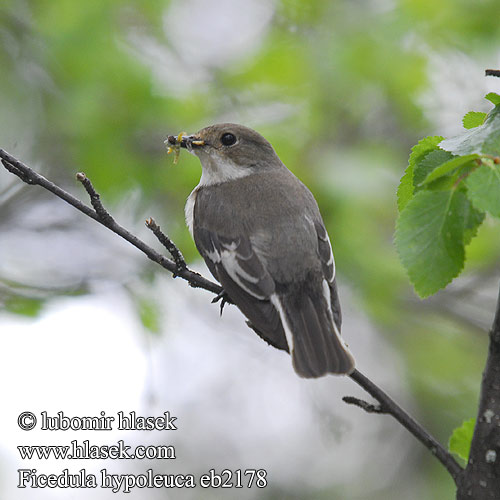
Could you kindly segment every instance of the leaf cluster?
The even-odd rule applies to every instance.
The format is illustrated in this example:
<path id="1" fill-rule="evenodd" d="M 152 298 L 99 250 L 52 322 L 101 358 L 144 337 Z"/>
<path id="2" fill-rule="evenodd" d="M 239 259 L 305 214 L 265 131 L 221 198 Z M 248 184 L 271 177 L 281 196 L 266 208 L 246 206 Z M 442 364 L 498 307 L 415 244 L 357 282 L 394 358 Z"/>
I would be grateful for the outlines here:
<path id="1" fill-rule="evenodd" d="M 426 137 L 412 148 L 408 166 L 398 188 L 398 204 L 399 214 L 396 226 L 395 243 L 400 258 L 417 293 L 422 297 L 431 295 L 451 282 L 463 269 L 466 257 L 465 248 L 476 234 L 487 213 L 500 219 L 500 96 L 491 92 L 486 97 L 495 107 L 488 113 L 470 112 L 465 115 L 463 124 L 466 131 L 456 137 L 445 139 L 439 136 Z"/>

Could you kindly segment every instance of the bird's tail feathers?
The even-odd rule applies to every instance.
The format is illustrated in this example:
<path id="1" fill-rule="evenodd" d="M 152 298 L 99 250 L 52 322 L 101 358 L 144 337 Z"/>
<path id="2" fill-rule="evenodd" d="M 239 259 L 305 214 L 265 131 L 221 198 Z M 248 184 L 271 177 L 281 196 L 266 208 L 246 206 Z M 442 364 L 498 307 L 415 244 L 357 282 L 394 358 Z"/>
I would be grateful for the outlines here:
<path id="1" fill-rule="evenodd" d="M 307 291 L 303 290 L 292 295 L 274 296 L 272 301 L 280 315 L 287 339 L 294 368 L 298 375 L 305 378 L 314 378 L 322 376 L 328 373 L 339 374 L 350 374 L 354 369 L 355 363 L 352 355 L 340 335 L 340 331 L 334 321 L 329 300 L 321 295 L 313 298 Z"/>

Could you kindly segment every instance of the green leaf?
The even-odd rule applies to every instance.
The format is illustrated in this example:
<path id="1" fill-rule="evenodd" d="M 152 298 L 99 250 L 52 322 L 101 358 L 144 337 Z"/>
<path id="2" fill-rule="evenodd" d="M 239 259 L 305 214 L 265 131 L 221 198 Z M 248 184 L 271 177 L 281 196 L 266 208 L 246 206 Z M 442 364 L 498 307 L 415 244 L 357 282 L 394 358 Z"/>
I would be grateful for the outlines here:
<path id="1" fill-rule="evenodd" d="M 420 185 L 424 185 L 430 183 L 438 178 L 443 176 L 464 165 L 480 157 L 480 156 L 476 154 L 471 154 L 473 155 L 468 155 L 456 157 L 450 160 L 445 162 L 438 166 L 427 175 Z"/>
<path id="2" fill-rule="evenodd" d="M 478 154 L 483 153 L 497 156 L 500 155 L 500 105 L 497 105 L 488 115 L 486 119 L 482 125 L 466 131 L 459 135 L 442 141 L 439 145 L 439 147 L 456 155 L 460 155 Z"/>
<path id="3" fill-rule="evenodd" d="M 484 161 L 482 165 L 469 175 L 466 180 L 466 184 L 468 188 L 468 197 L 477 209 L 488 212 L 492 215 L 500 218 L 500 165 L 490 161 Z"/>
<path id="4" fill-rule="evenodd" d="M 423 190 L 418 192 L 401 213 L 396 224 L 395 243 L 400 258 L 417 293 L 422 297 L 429 296 L 445 286 L 455 277 L 459 274 L 463 267 L 465 258 L 464 243 L 464 235 L 467 215 L 470 203 L 462 190 L 436 191 Z"/>
<path id="5" fill-rule="evenodd" d="M 485 217 L 485 212 L 477 210 L 472 203 L 468 203 L 465 215 L 464 234 L 464 246 L 466 246 L 471 242 L 472 238 L 476 236 L 477 232 Z"/>
<path id="6" fill-rule="evenodd" d="M 486 94 L 485 98 L 491 102 L 496 106 L 500 104 L 500 95 L 497 94 L 493 92 Z"/>
<path id="7" fill-rule="evenodd" d="M 487 113 L 481 112 L 470 111 L 464 116 L 462 121 L 464 128 L 469 129 L 474 128 L 483 124 L 487 116 Z"/>
<path id="8" fill-rule="evenodd" d="M 419 162 L 430 152 L 436 149 L 438 144 L 444 139 L 440 136 L 429 136 L 419 141 L 418 144 L 413 147 L 409 159 L 409 163 L 400 182 L 397 193 L 399 211 L 402 211 L 405 206 L 413 196 L 414 192 L 414 171 L 415 165 Z"/>
<path id="9" fill-rule="evenodd" d="M 464 421 L 462 425 L 454 430 L 449 440 L 448 448 L 451 452 L 456 454 L 467 462 L 468 460 L 473 433 L 476 419 L 472 417 L 471 419 Z"/>
<path id="10" fill-rule="evenodd" d="M 430 152 L 415 165 L 414 178 L 414 187 L 420 186 L 425 179 L 438 167 L 452 159 L 453 155 L 447 151 L 438 148 L 435 150 Z"/>
<path id="11" fill-rule="evenodd" d="M 401 212 L 409 200 L 412 198 L 414 190 L 413 183 L 413 166 L 409 164 L 406 169 L 404 174 L 401 179 L 397 192 L 397 196 L 398 210 Z"/>

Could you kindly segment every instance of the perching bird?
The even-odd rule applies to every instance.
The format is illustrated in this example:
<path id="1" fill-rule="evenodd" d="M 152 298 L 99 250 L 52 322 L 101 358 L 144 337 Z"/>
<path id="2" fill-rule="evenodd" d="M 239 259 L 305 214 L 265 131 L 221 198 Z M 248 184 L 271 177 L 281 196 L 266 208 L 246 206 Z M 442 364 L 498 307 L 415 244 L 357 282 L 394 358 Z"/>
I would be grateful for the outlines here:
<path id="1" fill-rule="evenodd" d="M 295 371 L 302 377 L 319 377 L 328 373 L 349 374 L 354 370 L 354 359 L 340 335 L 341 314 L 335 278 L 335 264 L 330 242 L 316 202 L 308 188 L 289 171 L 279 158 L 270 143 L 254 130 L 237 124 L 225 123 L 206 127 L 193 136 L 168 137 L 168 144 L 186 148 L 200 159 L 202 167 L 201 181 L 188 198 L 185 210 L 187 224 L 194 238 L 196 246 L 214 277 L 219 281 L 228 297 L 249 320 L 249 326 L 262 338 L 274 347 L 290 352 Z"/>

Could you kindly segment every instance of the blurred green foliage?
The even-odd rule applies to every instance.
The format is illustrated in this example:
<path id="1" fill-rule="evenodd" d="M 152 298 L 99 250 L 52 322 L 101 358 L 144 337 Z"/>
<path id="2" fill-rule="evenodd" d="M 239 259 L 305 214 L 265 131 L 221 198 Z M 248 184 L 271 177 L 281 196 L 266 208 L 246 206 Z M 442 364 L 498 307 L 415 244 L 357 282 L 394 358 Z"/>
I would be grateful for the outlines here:
<path id="1" fill-rule="evenodd" d="M 396 347 L 407 368 L 411 386 L 418 399 L 420 418 L 445 442 L 452 428 L 474 413 L 486 338 L 452 312 L 443 312 L 440 305 L 453 299 L 443 294 L 436 302 L 417 302 L 393 246 L 397 184 L 407 164 L 410 148 L 424 135 L 438 132 L 421 95 L 430 91 L 436 56 L 443 62 L 450 53 L 461 53 L 471 61 L 490 60 L 500 42 L 497 1 L 361 0 L 354 1 L 284 0 L 267 3 L 274 9 L 267 27 L 244 49 L 224 63 L 224 50 L 205 54 L 202 46 L 196 58 L 171 36 L 164 20 L 169 16 L 180 21 L 179 2 L 153 0 L 126 3 L 116 0 L 90 0 L 83 2 L 36 0 L 4 0 L 0 6 L 0 146 L 41 168 L 50 178 L 70 183 L 75 171 L 85 171 L 109 208 L 129 198 L 131 192 L 140 190 L 141 199 L 128 207 L 139 216 L 147 209 L 170 235 L 190 261 L 198 256 L 183 221 L 183 205 L 200 174 L 198 160 L 184 153 L 174 168 L 163 144 L 166 135 L 193 131 L 220 120 L 238 121 L 255 128 L 271 141 L 285 164 L 309 186 L 317 198 L 334 246 L 341 289 L 349 285 L 360 310 L 367 313 Z M 498 226 L 488 217 L 468 249 L 466 273 L 495 273 L 499 249 Z M 39 299 L 15 301 L 14 290 L 1 290 L 0 299 L 8 310 L 32 315 L 39 310 Z M 443 485 L 430 487 L 421 497 L 442 499 L 453 490 L 451 482 L 438 464 L 426 465 Z M 147 329 L 158 330 L 156 308 L 141 294 L 137 310 Z M 222 47 L 232 50 L 231 38 Z M 462 97 L 479 100 L 483 95 Z"/>

